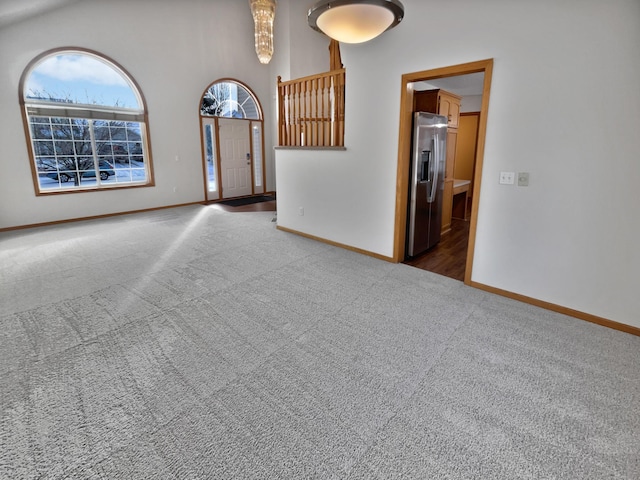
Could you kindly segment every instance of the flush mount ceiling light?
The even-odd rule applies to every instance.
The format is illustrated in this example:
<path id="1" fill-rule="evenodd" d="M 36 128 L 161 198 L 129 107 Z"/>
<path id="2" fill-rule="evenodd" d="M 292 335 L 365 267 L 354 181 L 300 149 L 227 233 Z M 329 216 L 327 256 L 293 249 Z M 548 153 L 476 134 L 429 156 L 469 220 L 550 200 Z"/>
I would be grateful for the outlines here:
<path id="1" fill-rule="evenodd" d="M 400 23 L 404 14 L 404 8 L 400 0 L 323 0 L 314 5 L 308 12 L 308 22 L 311 27 L 340 42 L 349 43 L 361 43 L 372 39 Z"/>
<path id="2" fill-rule="evenodd" d="M 273 25 L 275 14 L 276 4 L 276 0 L 249 0 L 252 15 L 254 20 L 255 30 L 255 48 L 259 61 L 263 64 L 268 64 L 273 54 Z"/>

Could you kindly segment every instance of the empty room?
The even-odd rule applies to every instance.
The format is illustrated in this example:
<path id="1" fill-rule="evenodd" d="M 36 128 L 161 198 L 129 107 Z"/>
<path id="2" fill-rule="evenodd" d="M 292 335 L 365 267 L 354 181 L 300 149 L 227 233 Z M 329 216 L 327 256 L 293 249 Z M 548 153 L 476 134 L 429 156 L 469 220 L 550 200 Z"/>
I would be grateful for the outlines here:
<path id="1" fill-rule="evenodd" d="M 1 0 L 0 5 L 0 309 L 0 478 L 13 479 L 389 479 L 640 478 L 640 251 L 640 161 L 640 3 L 636 0 L 443 1 L 427 0 Z M 442 261 L 459 266 L 457 279 L 418 266 Z M 456 259 L 440 254 L 453 239 L 465 238 Z"/>

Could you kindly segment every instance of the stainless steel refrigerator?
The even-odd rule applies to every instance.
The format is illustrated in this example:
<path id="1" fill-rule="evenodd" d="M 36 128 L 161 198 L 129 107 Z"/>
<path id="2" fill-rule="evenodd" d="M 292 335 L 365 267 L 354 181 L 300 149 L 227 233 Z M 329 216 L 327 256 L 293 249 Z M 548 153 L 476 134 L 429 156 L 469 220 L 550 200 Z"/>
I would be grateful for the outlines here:
<path id="1" fill-rule="evenodd" d="M 440 239 L 442 219 L 442 208 L 444 192 L 444 182 L 446 155 L 447 118 L 436 114 L 415 111 L 413 121 L 412 160 L 411 163 L 407 230 L 407 244 L 406 253 L 407 257 L 415 257 L 437 244 Z"/>

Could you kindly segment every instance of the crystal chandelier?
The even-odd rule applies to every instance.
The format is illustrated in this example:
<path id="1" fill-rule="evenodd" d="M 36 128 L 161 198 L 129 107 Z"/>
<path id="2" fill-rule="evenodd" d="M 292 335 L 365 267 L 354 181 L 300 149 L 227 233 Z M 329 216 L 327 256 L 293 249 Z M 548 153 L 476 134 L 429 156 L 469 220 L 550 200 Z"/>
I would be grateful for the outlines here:
<path id="1" fill-rule="evenodd" d="M 273 23 L 275 14 L 276 0 L 249 0 L 252 15 L 254 20 L 255 28 L 255 48 L 259 61 L 263 64 L 268 64 L 271 59 L 273 52 Z"/>

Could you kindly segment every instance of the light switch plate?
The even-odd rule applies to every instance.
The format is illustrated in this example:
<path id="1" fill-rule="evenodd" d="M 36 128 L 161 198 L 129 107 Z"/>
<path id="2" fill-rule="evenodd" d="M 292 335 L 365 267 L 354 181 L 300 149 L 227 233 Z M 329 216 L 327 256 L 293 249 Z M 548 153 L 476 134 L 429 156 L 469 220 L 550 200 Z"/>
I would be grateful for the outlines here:
<path id="1" fill-rule="evenodd" d="M 500 172 L 500 176 L 499 181 L 500 184 L 511 185 L 515 184 L 515 172 Z"/>

